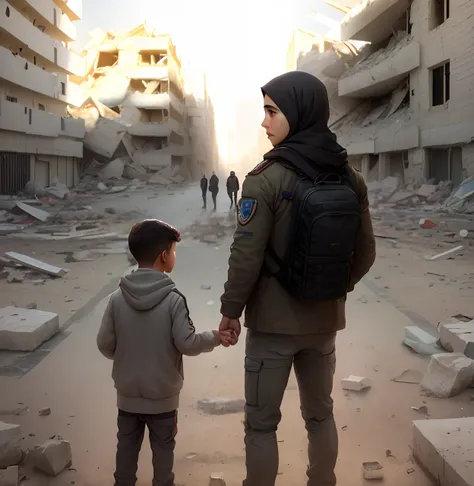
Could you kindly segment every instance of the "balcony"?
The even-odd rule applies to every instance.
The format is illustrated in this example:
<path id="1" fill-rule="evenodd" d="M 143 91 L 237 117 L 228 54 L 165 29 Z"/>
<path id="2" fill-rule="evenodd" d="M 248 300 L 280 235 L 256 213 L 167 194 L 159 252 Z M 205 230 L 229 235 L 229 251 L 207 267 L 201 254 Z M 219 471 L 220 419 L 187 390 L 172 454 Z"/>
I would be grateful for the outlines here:
<path id="1" fill-rule="evenodd" d="M 127 102 L 133 106 L 140 109 L 157 110 L 169 110 L 171 106 L 182 115 L 184 112 L 184 107 L 182 102 L 178 100 L 170 93 L 151 94 L 147 94 L 136 92 L 128 97 Z"/>
<path id="2" fill-rule="evenodd" d="M 341 41 L 355 40 L 376 43 L 380 42 L 390 37 L 393 33 L 392 27 L 408 8 L 410 4 L 410 0 L 365 0 L 352 9 L 344 19 L 341 25 Z"/>
<path id="3" fill-rule="evenodd" d="M 79 86 L 67 82 L 67 76 L 50 73 L 33 64 L 28 62 L 19 56 L 15 56 L 7 49 L 0 47 L 0 79 L 2 79 L 16 85 L 51 98 L 57 99 L 73 106 L 81 106 L 83 99 L 82 90 Z"/>
<path id="4" fill-rule="evenodd" d="M 76 119 L 67 117 L 63 117 L 61 124 L 61 135 L 67 137 L 79 139 L 83 139 L 85 135 L 85 121 L 82 119 Z"/>
<path id="5" fill-rule="evenodd" d="M 150 66 L 144 65 L 142 66 L 136 66 L 135 68 L 131 68 L 128 74 L 131 79 L 146 80 L 164 80 L 168 79 L 168 66 Z"/>
<path id="6" fill-rule="evenodd" d="M 134 124 L 128 128 L 128 132 L 130 135 L 144 137 L 151 137 L 166 138 L 174 136 L 182 137 L 182 131 L 181 127 L 177 121 L 169 117 L 165 122 L 161 123 L 155 122 L 139 122 Z"/>
<path id="7" fill-rule="evenodd" d="M 45 33 L 52 37 L 65 42 L 71 42 L 76 40 L 76 27 L 67 15 L 63 14 L 60 8 L 54 6 L 53 0 L 9 0 L 9 3 L 19 11 L 24 13 L 26 17 L 35 19 L 35 25 L 40 25 L 45 27 Z"/>
<path id="8" fill-rule="evenodd" d="M 386 95 L 393 91 L 410 72 L 420 66 L 420 46 L 417 42 L 406 39 L 410 42 L 402 41 L 399 45 L 392 49 L 387 49 L 381 50 L 375 53 L 367 59 L 354 67 L 347 75 L 339 80 L 338 88 L 340 96 L 356 98 L 368 98 Z"/>
<path id="9" fill-rule="evenodd" d="M 73 21 L 82 20 L 82 0 L 53 0 L 71 20 Z"/>
<path id="10" fill-rule="evenodd" d="M 39 57 L 39 61 L 50 71 L 62 70 L 67 73 L 79 76 L 83 76 L 85 67 L 84 59 L 80 56 L 71 52 L 60 42 L 54 40 L 44 33 L 31 22 L 4 0 L 0 0 L 0 36 L 4 38 L 7 45 L 15 46 L 11 49 L 22 49 L 22 56 L 28 58 Z"/>

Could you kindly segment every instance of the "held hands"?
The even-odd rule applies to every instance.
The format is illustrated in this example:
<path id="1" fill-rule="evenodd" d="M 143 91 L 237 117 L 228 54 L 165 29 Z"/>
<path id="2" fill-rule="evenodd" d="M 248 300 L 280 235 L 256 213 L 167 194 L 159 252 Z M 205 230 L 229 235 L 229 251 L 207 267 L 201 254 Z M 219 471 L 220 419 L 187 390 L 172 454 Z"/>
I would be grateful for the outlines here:
<path id="1" fill-rule="evenodd" d="M 221 336 L 223 332 L 230 332 L 231 338 L 229 344 L 223 344 L 221 340 L 221 342 L 226 348 L 230 345 L 234 346 L 238 341 L 241 331 L 241 325 L 239 319 L 233 319 L 223 316 L 222 317 L 221 322 L 219 328 L 219 332 Z"/>
<path id="2" fill-rule="evenodd" d="M 226 331 L 219 331 L 219 335 L 220 343 L 222 346 L 227 347 L 231 346 L 234 340 L 233 331 L 229 330 L 224 330 Z"/>

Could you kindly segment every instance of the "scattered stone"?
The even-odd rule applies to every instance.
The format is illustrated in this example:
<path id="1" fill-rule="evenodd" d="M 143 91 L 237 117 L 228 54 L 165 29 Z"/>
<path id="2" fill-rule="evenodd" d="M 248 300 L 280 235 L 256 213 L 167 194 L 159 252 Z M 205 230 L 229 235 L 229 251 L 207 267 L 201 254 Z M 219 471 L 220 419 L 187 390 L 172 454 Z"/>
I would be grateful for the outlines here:
<path id="1" fill-rule="evenodd" d="M 211 290 L 212 287 L 209 285 L 201 285 L 201 289 L 204 290 Z"/>
<path id="2" fill-rule="evenodd" d="M 105 213 L 110 214 L 116 214 L 117 212 L 118 211 L 114 208 L 110 207 L 105 209 Z"/>
<path id="3" fill-rule="evenodd" d="M 80 251 L 68 254 L 65 259 L 65 263 L 71 263 L 84 262 L 93 261 L 98 257 L 92 251 L 88 250 L 83 250 L 81 251 Z"/>
<path id="4" fill-rule="evenodd" d="M 219 415 L 240 413 L 244 412 L 245 404 L 245 400 L 241 399 L 233 399 L 217 398 L 215 399 L 202 399 L 197 402 L 197 406 L 198 410 L 210 415 Z"/>
<path id="5" fill-rule="evenodd" d="M 0 280 L 3 280 L 8 279 L 8 278 L 10 274 L 8 271 L 4 270 L 3 270 L 1 271 L 0 272 Z"/>
<path id="6" fill-rule="evenodd" d="M 43 408 L 38 411 L 38 415 L 41 417 L 43 417 L 51 415 L 51 409 L 47 407 L 48 408 Z"/>
<path id="7" fill-rule="evenodd" d="M 363 478 L 369 480 L 379 480 L 383 479 L 384 475 L 383 467 L 380 463 L 373 461 L 375 462 L 365 462 L 362 464 Z"/>
<path id="8" fill-rule="evenodd" d="M 11 466 L 5 469 L 0 470 L 0 486 L 18 486 L 19 482 L 19 470 L 18 466 Z"/>
<path id="9" fill-rule="evenodd" d="M 439 328 L 441 345 L 447 352 L 464 353 L 469 343 L 474 343 L 474 320 L 467 322 L 458 320 L 457 322 L 449 323 L 441 323 Z"/>
<path id="10" fill-rule="evenodd" d="M 407 474 L 411 474 L 415 472 L 415 469 L 414 468 L 410 468 L 407 470 Z"/>
<path id="11" fill-rule="evenodd" d="M 36 310 L 38 306 L 36 302 L 33 302 L 29 303 L 26 307 L 26 309 L 35 310 Z"/>
<path id="12" fill-rule="evenodd" d="M 72 452 L 70 442 L 63 440 L 47 440 L 44 444 L 35 446 L 28 454 L 28 461 L 37 469 L 51 476 L 57 476 L 68 467 L 69 467 L 72 461 Z"/>
<path id="13" fill-rule="evenodd" d="M 58 199 L 65 199 L 68 194 L 69 196 L 70 192 L 70 191 L 66 185 L 58 181 L 53 186 L 45 188 L 44 192 L 48 195 Z"/>
<path id="14" fill-rule="evenodd" d="M 215 235 L 211 234 L 209 235 L 205 235 L 201 237 L 201 241 L 205 243 L 215 243 L 218 241 L 218 237 Z"/>
<path id="15" fill-rule="evenodd" d="M 414 457 L 435 480 L 437 485 L 444 486 L 474 486 L 474 462 L 473 451 L 474 417 L 462 418 L 436 420 L 420 420 L 414 422 L 413 452 Z"/>
<path id="16" fill-rule="evenodd" d="M 100 182 L 97 185 L 97 189 L 101 191 L 105 191 L 107 190 L 107 186 L 104 183 Z"/>
<path id="17" fill-rule="evenodd" d="M 422 388 L 438 398 L 448 398 L 459 394 L 468 388 L 473 383 L 474 377 L 474 361 L 468 358 L 462 353 L 444 353 L 432 355 L 430 362 L 426 373 L 421 383 Z"/>
<path id="18" fill-rule="evenodd" d="M 428 415 L 428 407 L 424 405 L 423 406 L 417 407 L 412 406 L 411 409 L 425 415 Z"/>
<path id="19" fill-rule="evenodd" d="M 423 184 L 419 189 L 417 192 L 417 195 L 422 197 L 427 198 L 432 195 L 438 190 L 438 186 L 437 185 Z"/>
<path id="20" fill-rule="evenodd" d="M 405 326 L 405 332 L 404 343 L 414 351 L 419 354 L 426 355 L 431 355 L 443 352 L 442 348 L 438 345 L 438 338 L 432 335 L 427 332 L 416 326 Z"/>
<path id="21" fill-rule="evenodd" d="M 43 311 L 26 309 L 11 306 L 0 309 L 0 349 L 11 351 L 33 351 L 59 331 L 59 318 L 57 314 Z"/>
<path id="22" fill-rule="evenodd" d="M 341 380 L 343 390 L 354 391 L 361 391 L 365 389 L 370 388 L 371 386 L 368 379 L 364 377 L 355 376 L 351 375 L 347 378 Z"/>
<path id="23" fill-rule="evenodd" d="M 462 229 L 461 231 L 460 229 L 459 236 L 462 238 L 466 238 L 469 234 L 468 230 L 464 229 Z"/>
<path id="24" fill-rule="evenodd" d="M 209 486 L 226 486 L 226 483 L 223 477 L 223 474 L 221 473 L 212 473 L 210 476 Z"/>
<path id="25" fill-rule="evenodd" d="M 46 194 L 43 187 L 40 186 L 38 182 L 32 180 L 28 182 L 27 183 L 24 188 L 24 192 L 29 195 L 34 196 L 40 197 L 40 198 L 45 196 Z"/>
<path id="26" fill-rule="evenodd" d="M 9 275 L 7 278 L 7 282 L 10 284 L 15 284 L 22 283 L 24 282 L 24 278 L 20 276 L 13 275 Z"/>
<path id="27" fill-rule="evenodd" d="M 422 373 L 418 371 L 408 369 L 403 372 L 397 377 L 392 379 L 392 381 L 400 383 L 413 384 L 420 384 L 423 377 Z"/>
<path id="28" fill-rule="evenodd" d="M 3 469 L 12 466 L 18 465 L 22 459 L 23 453 L 20 444 L 21 438 L 21 429 L 19 425 L 0 422 L 0 469 Z"/>

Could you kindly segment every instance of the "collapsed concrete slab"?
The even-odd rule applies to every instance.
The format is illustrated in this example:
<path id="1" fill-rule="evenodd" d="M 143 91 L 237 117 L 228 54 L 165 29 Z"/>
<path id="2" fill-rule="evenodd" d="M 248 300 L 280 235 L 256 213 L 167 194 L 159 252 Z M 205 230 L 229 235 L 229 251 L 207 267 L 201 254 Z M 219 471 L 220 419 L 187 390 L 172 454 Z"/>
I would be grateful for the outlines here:
<path id="1" fill-rule="evenodd" d="M 443 352 L 443 350 L 438 344 L 438 338 L 434 336 L 420 328 L 416 326 L 405 326 L 405 332 L 404 343 L 409 347 L 419 354 L 428 355 L 438 354 Z"/>
<path id="2" fill-rule="evenodd" d="M 48 340 L 59 331 L 59 318 L 58 314 L 42 311 L 30 309 L 26 309 L 11 306 L 0 309 L 0 350 L 31 352 L 38 348 L 41 344 Z"/>
<path id="3" fill-rule="evenodd" d="M 44 444 L 35 446 L 28 454 L 28 462 L 37 469 L 51 476 L 57 476 L 72 463 L 72 452 L 70 442 L 63 440 L 56 440 L 52 439 L 45 442 Z"/>
<path id="4" fill-rule="evenodd" d="M 422 389 L 439 398 L 448 398 L 460 394 L 472 384 L 474 379 L 474 361 L 468 358 L 463 353 L 441 353 L 432 356 L 426 373 L 421 383 Z"/>
<path id="5" fill-rule="evenodd" d="M 436 481 L 439 486 L 474 486 L 474 417 L 440 420 L 423 420 L 414 422 L 413 454 L 423 467 Z"/>
<path id="6" fill-rule="evenodd" d="M 105 166 L 99 174 L 99 178 L 103 180 L 114 179 L 121 179 L 124 173 L 125 163 L 119 158 L 117 158 Z"/>
<path id="7" fill-rule="evenodd" d="M 128 127 L 117 121 L 104 118 L 99 118 L 96 123 L 94 129 L 86 133 L 84 140 L 84 147 L 96 154 L 108 159 L 112 158 L 116 152 Z"/>
<path id="8" fill-rule="evenodd" d="M 440 336 L 440 341 L 443 347 L 446 351 L 458 353 L 465 353 L 467 347 L 469 343 L 474 343 L 474 319 L 468 322 L 464 322 L 459 320 L 459 321 L 452 323 L 441 324 L 439 328 Z"/>
<path id="9" fill-rule="evenodd" d="M 23 454 L 20 444 L 21 438 L 21 429 L 19 425 L 15 424 L 9 424 L 4 422 L 0 422 L 0 469 L 3 469 L 12 466 L 18 465 L 22 460 Z"/>

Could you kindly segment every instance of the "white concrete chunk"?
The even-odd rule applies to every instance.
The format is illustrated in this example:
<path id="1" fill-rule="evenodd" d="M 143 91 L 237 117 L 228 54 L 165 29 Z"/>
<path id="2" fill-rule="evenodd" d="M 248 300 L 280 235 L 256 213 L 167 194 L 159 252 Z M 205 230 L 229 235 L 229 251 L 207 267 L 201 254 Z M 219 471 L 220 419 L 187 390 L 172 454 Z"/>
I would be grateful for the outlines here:
<path id="1" fill-rule="evenodd" d="M 459 321 L 455 323 L 441 324 L 439 329 L 440 335 L 440 340 L 442 345 L 446 351 L 460 353 L 465 353 L 467 345 L 471 342 L 474 343 L 474 320 L 467 322 Z"/>
<path id="2" fill-rule="evenodd" d="M 223 474 L 221 473 L 212 473 L 210 476 L 209 486 L 226 486 L 226 483 L 223 477 Z"/>
<path id="3" fill-rule="evenodd" d="M 19 425 L 0 422 L 0 467 L 1 469 L 17 465 L 22 459 L 23 454 L 20 446 L 21 436 L 21 429 Z"/>
<path id="4" fill-rule="evenodd" d="M 444 352 L 442 348 L 437 345 L 438 338 L 432 335 L 420 328 L 416 326 L 405 326 L 405 332 L 404 343 L 416 352 L 420 354 L 427 355 L 431 355 Z"/>
<path id="5" fill-rule="evenodd" d="M 11 260 L 38 271 L 44 273 L 57 277 L 62 277 L 69 271 L 40 261 L 25 255 L 19 253 L 13 252 L 8 252 L 4 255 Z"/>
<path id="6" fill-rule="evenodd" d="M 423 420 L 414 422 L 413 452 L 416 459 L 421 463 L 425 470 L 433 476 L 439 486 L 474 486 L 474 417 L 440 420 Z"/>
<path id="7" fill-rule="evenodd" d="M 18 466 L 12 466 L 5 469 L 0 469 L 0 486 L 18 486 L 19 482 L 19 470 Z"/>
<path id="8" fill-rule="evenodd" d="M 63 440 L 47 440 L 44 444 L 35 446 L 28 454 L 28 462 L 32 464 L 37 469 L 51 476 L 56 476 L 62 472 L 67 467 L 72 463 L 72 452 L 70 442 Z"/>
<path id="9" fill-rule="evenodd" d="M 44 222 L 50 217 L 50 213 L 49 213 L 38 208 L 33 207 L 27 204 L 20 202 L 19 201 L 16 205 L 17 207 L 27 214 L 42 222 Z"/>
<path id="10" fill-rule="evenodd" d="M 0 309 L 0 350 L 17 351 L 33 351 L 59 331 L 59 318 L 58 314 L 38 310 L 18 308 L 11 306 Z"/>
<path id="11" fill-rule="evenodd" d="M 356 391 L 362 391 L 363 389 L 370 388 L 370 383 L 368 379 L 364 377 L 355 376 L 351 374 L 349 377 L 341 380 L 343 390 Z"/>
<path id="12" fill-rule="evenodd" d="M 432 355 L 430 362 L 426 373 L 421 383 L 421 387 L 433 395 L 440 398 L 446 398 L 454 396 L 461 393 L 469 387 L 473 383 L 474 377 L 474 361 L 468 358 L 462 353 L 444 353 Z"/>

